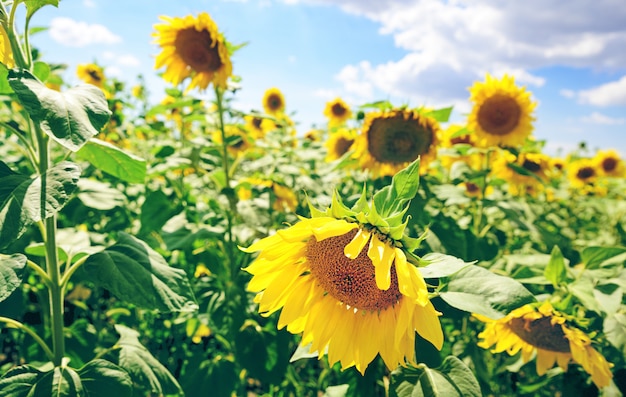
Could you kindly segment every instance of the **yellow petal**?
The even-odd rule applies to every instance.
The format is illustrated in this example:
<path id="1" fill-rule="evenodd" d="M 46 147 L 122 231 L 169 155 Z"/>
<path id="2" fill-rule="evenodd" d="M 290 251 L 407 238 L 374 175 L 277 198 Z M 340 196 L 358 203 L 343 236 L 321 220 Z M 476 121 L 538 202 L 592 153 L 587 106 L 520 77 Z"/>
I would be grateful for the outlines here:
<path id="1" fill-rule="evenodd" d="M 324 240 L 328 238 L 343 235 L 354 229 L 358 227 L 358 225 L 354 223 L 349 223 L 343 220 L 339 220 L 332 218 L 334 219 L 325 223 L 325 224 L 313 229 L 313 233 L 318 241 Z"/>
<path id="2" fill-rule="evenodd" d="M 414 326 L 420 336 L 430 342 L 439 350 L 441 350 L 443 343 L 443 334 L 440 322 L 438 317 L 439 313 L 434 308 L 434 307 L 430 301 L 426 306 L 415 306 L 414 321 Z"/>
<path id="3" fill-rule="evenodd" d="M 347 244 L 344 248 L 344 252 L 345 256 L 351 259 L 357 258 L 370 238 L 371 234 L 370 232 L 364 229 L 360 228 L 350 243 Z"/>
<path id="4" fill-rule="evenodd" d="M 377 287 L 381 290 L 388 290 L 391 282 L 391 275 L 390 271 L 391 265 L 395 256 L 395 250 L 385 243 L 380 241 L 376 235 L 373 235 L 370 241 L 370 245 L 368 251 L 368 256 L 375 267 L 375 274 Z"/>
<path id="5" fill-rule="evenodd" d="M 556 356 L 553 352 L 541 349 L 537 349 L 536 368 L 537 374 L 541 376 L 545 374 L 547 370 L 553 367 L 556 360 Z"/>

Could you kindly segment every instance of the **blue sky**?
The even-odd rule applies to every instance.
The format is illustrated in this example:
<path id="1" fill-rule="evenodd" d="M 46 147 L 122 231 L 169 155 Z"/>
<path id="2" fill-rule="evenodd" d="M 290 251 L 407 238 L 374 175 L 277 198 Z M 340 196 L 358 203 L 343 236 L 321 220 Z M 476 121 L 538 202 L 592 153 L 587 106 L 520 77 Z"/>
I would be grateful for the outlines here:
<path id="1" fill-rule="evenodd" d="M 153 68 L 158 48 L 152 41 L 153 26 L 161 15 L 180 17 L 205 11 L 211 15 L 229 41 L 250 43 L 233 57 L 234 73 L 242 77 L 242 89 L 237 94 L 236 106 L 241 110 L 259 109 L 264 90 L 274 86 L 280 88 L 286 97 L 287 107 L 303 133 L 315 123 L 324 123 L 323 108 L 327 101 L 341 95 L 352 106 L 386 98 L 399 105 L 442 107 L 454 105 L 452 122 L 462 122 L 470 108 L 468 87 L 489 73 L 500 76 L 504 73 L 513 74 L 519 84 L 526 86 L 538 103 L 534 136 L 548 141 L 546 152 L 553 154 L 574 149 L 580 141 L 586 141 L 590 148 L 615 148 L 626 157 L 626 8 L 622 0 L 538 0 L 512 1 L 488 0 L 145 0 L 114 1 L 93 0 L 62 0 L 58 8 L 46 7 L 36 14 L 30 25 L 51 27 L 31 39 L 49 63 L 65 63 L 70 67 L 65 81 L 78 83 L 75 73 L 76 64 L 96 61 L 104 67 L 106 75 L 134 84 L 138 74 L 144 74 L 154 102 L 162 100 L 164 84 Z"/>

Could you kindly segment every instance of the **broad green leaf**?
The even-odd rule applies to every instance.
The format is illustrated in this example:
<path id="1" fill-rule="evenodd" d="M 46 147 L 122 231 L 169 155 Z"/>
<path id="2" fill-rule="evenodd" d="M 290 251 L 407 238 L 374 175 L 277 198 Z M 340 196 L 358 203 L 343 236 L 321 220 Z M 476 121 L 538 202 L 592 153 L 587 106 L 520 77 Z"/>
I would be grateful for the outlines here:
<path id="1" fill-rule="evenodd" d="M 119 361 L 118 364 L 130 374 L 133 382 L 141 386 L 144 390 L 157 395 L 161 395 L 182 394 L 183 392 L 177 381 L 171 373 L 143 346 L 139 340 L 139 333 L 132 329 L 116 323 L 115 328 L 120 335 L 120 338 L 116 345 L 119 348 L 117 352 Z"/>
<path id="2" fill-rule="evenodd" d="M 418 268 L 424 278 L 436 278 L 447 277 L 472 264 L 463 261 L 453 256 L 437 253 L 430 253 L 422 257 L 423 262 L 428 262 L 428 265 Z"/>
<path id="3" fill-rule="evenodd" d="M 42 81 L 46 81 L 50 73 L 50 67 L 47 63 L 39 61 L 38 61 L 34 63 L 33 68 L 33 72 L 36 77 L 40 80 Z"/>
<path id="4" fill-rule="evenodd" d="M 550 259 L 544 271 L 544 276 L 556 287 L 562 282 L 566 280 L 567 273 L 565 260 L 561 251 L 557 245 L 555 245 L 552 250 L 551 254 Z"/>
<path id="5" fill-rule="evenodd" d="M 132 380 L 128 373 L 122 368 L 109 361 L 101 359 L 94 359 L 77 371 L 82 383 L 86 397 L 108 397 L 112 396 L 119 397 L 131 397 L 133 394 L 133 385 Z"/>
<path id="6" fill-rule="evenodd" d="M 514 309 L 535 301 L 534 297 L 523 285 L 509 277 L 497 275 L 488 270 L 472 264 L 451 275 L 440 293 L 440 297 L 450 305 L 461 310 L 486 316 L 493 319 L 501 318 Z"/>
<path id="7" fill-rule="evenodd" d="M 77 153 L 78 157 L 88 161 L 96 168 L 129 183 L 144 183 L 146 176 L 146 161 L 115 146 L 107 142 L 92 137 Z"/>
<path id="8" fill-rule="evenodd" d="M 8 72 L 9 83 L 17 95 L 21 103 L 30 115 L 34 122 L 38 123 L 42 130 L 61 145 L 70 150 L 77 151 L 107 123 L 111 114 L 102 91 L 93 85 L 81 84 L 62 93 L 48 88 L 27 70 L 17 71 L 13 69 Z"/>
<path id="9" fill-rule="evenodd" d="M 123 207 L 127 201 L 127 197 L 119 190 L 114 188 L 108 183 L 102 182 L 92 179 L 81 179 L 78 183 L 79 192 L 77 194 L 78 199 L 87 207 L 104 211 L 112 209 L 116 207 Z"/>
<path id="10" fill-rule="evenodd" d="M 598 268 L 607 260 L 626 253 L 626 247 L 601 247 L 596 246 L 584 248 L 581 254 L 581 259 L 587 269 L 594 269 Z"/>
<path id="11" fill-rule="evenodd" d="M 23 365 L 9 370 L 0 380 L 0 391 L 3 391 L 2 397 L 69 397 L 86 396 L 79 375 L 72 369 L 68 367 L 56 367 L 52 370 L 47 372 L 43 372 L 27 365 Z"/>
<path id="12" fill-rule="evenodd" d="M 90 256 L 83 265 L 87 277 L 93 282 L 106 288 L 123 301 L 147 309 L 154 309 L 164 312 L 196 311 L 198 307 L 185 272 L 180 269 L 170 267 L 162 256 L 152 249 L 144 242 L 126 233 L 120 233 L 118 242 L 102 251 Z"/>
<path id="13" fill-rule="evenodd" d="M 420 161 L 419 158 L 393 176 L 391 184 L 378 191 L 373 197 L 374 205 L 382 218 L 387 218 L 395 212 L 399 212 L 404 208 L 405 204 L 414 198 L 419 186 L 419 173 Z"/>
<path id="14" fill-rule="evenodd" d="M 584 277 L 578 279 L 571 283 L 567 285 L 568 289 L 587 309 L 600 313 L 602 310 L 597 301 L 594 295 L 594 288 L 592 280 L 588 278 Z"/>
<path id="15" fill-rule="evenodd" d="M 58 7 L 59 0 L 25 0 L 23 1 L 26 6 L 27 10 L 27 18 L 30 19 L 34 13 L 40 9 L 41 8 L 47 5 L 53 5 L 54 7 Z"/>
<path id="16" fill-rule="evenodd" d="M 20 286 L 22 282 L 23 271 L 26 264 L 27 258 L 21 254 L 8 255 L 0 254 L 0 302 L 4 300 L 10 296 L 12 292 Z"/>
<path id="17" fill-rule="evenodd" d="M 63 162 L 49 169 L 46 175 L 45 206 L 42 212 L 41 201 L 42 178 L 38 177 L 33 179 L 17 177 L 13 174 L 4 177 L 0 175 L 0 184 L 7 183 L 6 188 L 0 189 L 0 198 L 5 198 L 0 206 L 0 249 L 4 247 L 21 236 L 28 226 L 43 219 L 50 217 L 60 210 L 66 203 L 76 187 L 80 174 L 80 168 L 75 163 Z"/>
<path id="18" fill-rule="evenodd" d="M 159 231 L 171 217 L 175 215 L 176 208 L 171 198 L 167 197 L 160 189 L 147 194 L 144 202 L 141 207 L 141 212 L 140 219 L 141 223 L 140 234 L 144 234 L 153 231 Z"/>
<path id="19" fill-rule="evenodd" d="M 449 120 L 453 107 L 451 106 L 452 107 L 443 108 L 425 112 L 424 111 L 424 115 L 434 118 L 437 121 L 443 123 L 447 122 Z"/>

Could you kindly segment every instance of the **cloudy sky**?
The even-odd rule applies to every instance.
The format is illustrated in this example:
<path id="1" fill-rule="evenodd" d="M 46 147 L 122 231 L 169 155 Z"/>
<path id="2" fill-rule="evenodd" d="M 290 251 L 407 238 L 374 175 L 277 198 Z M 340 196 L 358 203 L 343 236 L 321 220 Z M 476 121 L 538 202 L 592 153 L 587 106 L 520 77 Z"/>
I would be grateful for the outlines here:
<path id="1" fill-rule="evenodd" d="M 454 105 L 452 122 L 462 122 L 469 109 L 469 86 L 489 73 L 499 76 L 505 73 L 513 74 L 519 84 L 525 85 L 539 104 L 536 111 L 535 136 L 548 142 L 546 150 L 552 154 L 569 151 L 585 140 L 590 148 L 616 148 L 626 157 L 626 7 L 623 0 L 536 0 L 514 1 L 480 0 L 154 0 L 107 1 L 100 0 L 62 0 L 58 8 L 46 7 L 35 16 L 30 25 L 51 27 L 31 39 L 48 62 L 65 63 L 70 67 L 65 79 L 76 83 L 75 68 L 77 64 L 95 61 L 106 67 L 105 73 L 134 85 L 138 74 L 144 75 L 154 101 L 162 100 L 164 84 L 153 69 L 155 56 L 160 51 L 152 42 L 153 26 L 161 15 L 180 17 L 205 11 L 211 15 L 230 42 L 249 42 L 233 59 L 235 73 L 243 78 L 236 104 L 240 110 L 259 109 L 263 92 L 274 85 L 285 93 L 288 108 L 304 132 L 314 123 L 324 123 L 323 110 L 325 102 L 339 95 L 351 105 L 386 99 L 398 105 L 441 107 Z"/>

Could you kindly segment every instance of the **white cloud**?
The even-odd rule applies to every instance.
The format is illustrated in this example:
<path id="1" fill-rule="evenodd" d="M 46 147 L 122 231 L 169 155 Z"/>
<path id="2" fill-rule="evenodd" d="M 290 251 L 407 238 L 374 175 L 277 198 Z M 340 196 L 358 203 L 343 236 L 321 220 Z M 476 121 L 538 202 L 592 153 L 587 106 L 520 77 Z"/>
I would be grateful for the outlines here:
<path id="1" fill-rule="evenodd" d="M 94 0 L 83 0 L 83 5 L 87 8 L 95 8 L 96 6 L 96 4 Z"/>
<path id="2" fill-rule="evenodd" d="M 57 42 L 63 45 L 71 47 L 82 47 L 94 44 L 114 44 L 122 41 L 121 37 L 116 35 L 103 25 L 97 24 L 90 24 L 80 21 L 76 21 L 70 18 L 64 17 L 56 17 L 51 20 L 49 32 L 51 37 Z"/>
<path id="3" fill-rule="evenodd" d="M 577 94 L 576 93 L 574 90 L 568 89 L 563 89 L 559 92 L 561 96 L 571 99 L 571 98 L 575 98 Z"/>
<path id="4" fill-rule="evenodd" d="M 314 96 L 328 101 L 333 99 L 334 98 L 339 96 L 337 92 L 337 91 L 329 89 L 318 89 L 313 92 Z"/>
<path id="5" fill-rule="evenodd" d="M 467 88 L 476 80 L 482 80 L 487 72 L 497 75 L 508 73 L 514 75 L 519 83 L 539 87 L 547 83 L 544 77 L 532 73 L 533 69 L 554 66 L 585 67 L 597 70 L 616 70 L 626 64 L 626 10 L 622 0 L 599 0 L 592 2 L 585 0 L 532 0 L 503 2 L 499 0 L 291 0 L 287 3 L 310 3 L 335 5 L 352 14 L 363 16 L 380 24 L 380 34 L 392 35 L 395 45 L 408 53 L 400 60 L 374 65 L 364 62 L 346 66 L 339 73 L 339 80 L 344 82 L 345 91 L 367 93 L 375 88 L 385 93 L 418 101 L 424 97 L 439 101 L 460 101 L 468 98 Z M 619 95 L 614 87 L 613 96 Z"/>
<path id="6" fill-rule="evenodd" d="M 580 103 L 589 104 L 599 106 L 626 105 L 626 75 L 619 80 L 607 83 L 591 89 L 581 91 L 577 93 Z"/>
<path id="7" fill-rule="evenodd" d="M 582 121 L 586 123 L 596 124 L 609 125 L 619 125 L 626 124 L 626 118 L 613 118 L 605 115 L 598 112 L 593 112 L 591 115 L 582 117 Z"/>

